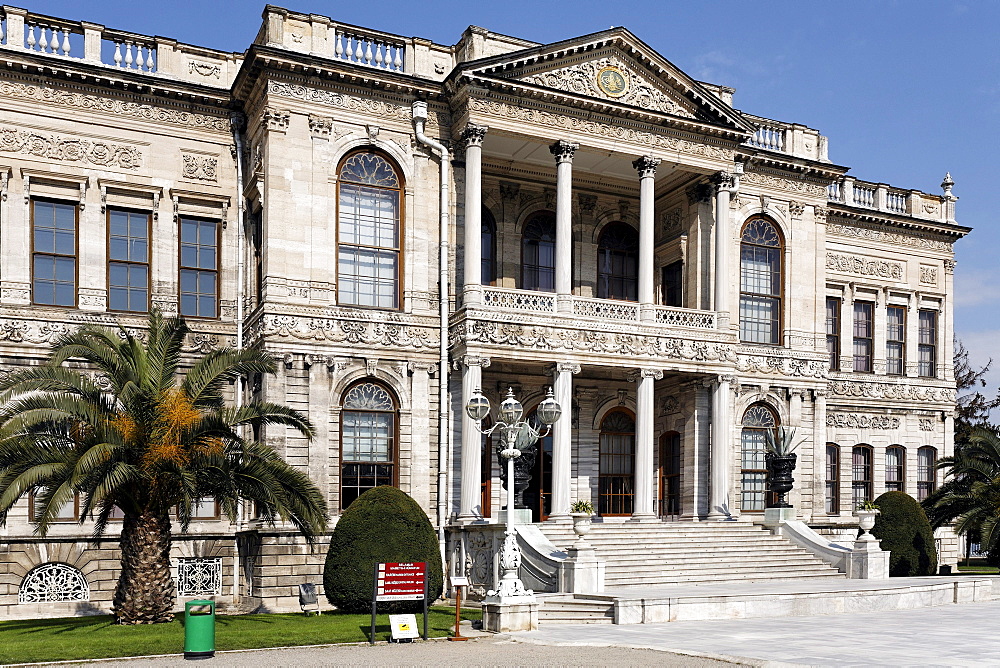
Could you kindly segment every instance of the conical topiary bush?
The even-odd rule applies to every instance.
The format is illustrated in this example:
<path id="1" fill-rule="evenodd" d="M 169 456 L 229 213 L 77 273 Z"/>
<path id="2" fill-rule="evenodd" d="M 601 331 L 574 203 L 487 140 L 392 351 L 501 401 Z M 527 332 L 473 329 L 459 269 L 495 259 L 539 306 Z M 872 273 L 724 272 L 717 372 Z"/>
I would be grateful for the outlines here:
<path id="1" fill-rule="evenodd" d="M 375 564 L 390 562 L 427 562 L 429 604 L 441 595 L 443 587 L 443 569 L 437 536 L 425 513 L 411 497 L 394 487 L 380 486 L 363 493 L 344 511 L 333 532 L 324 570 L 325 594 L 332 605 L 345 612 L 369 612 L 373 596 L 373 577 Z M 379 612 L 392 613 L 419 612 L 422 608 L 422 602 L 379 603 Z"/>

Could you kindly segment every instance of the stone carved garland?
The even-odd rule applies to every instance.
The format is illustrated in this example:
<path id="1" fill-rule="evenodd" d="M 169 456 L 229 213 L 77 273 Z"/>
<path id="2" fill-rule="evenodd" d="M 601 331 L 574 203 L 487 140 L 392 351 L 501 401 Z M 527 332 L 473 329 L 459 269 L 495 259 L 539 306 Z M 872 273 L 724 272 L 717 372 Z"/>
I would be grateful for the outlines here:
<path id="1" fill-rule="evenodd" d="M 952 388 L 931 387 L 915 385 L 858 381 L 832 381 L 829 386 L 830 396 L 839 397 L 846 397 L 880 399 L 893 399 L 955 403 L 957 391 Z"/>
<path id="2" fill-rule="evenodd" d="M 751 171 L 746 171 L 741 178 L 741 181 L 747 184 L 772 188 L 802 194 L 826 198 L 826 188 L 819 184 L 805 181 L 783 178 L 778 176 Z"/>
<path id="3" fill-rule="evenodd" d="M 227 115 L 218 117 L 184 111 L 180 111 L 95 95 L 90 95 L 41 86 L 8 81 L 0 83 L 0 96 L 13 98 L 28 99 L 58 106 L 99 111 L 127 117 L 146 119 L 150 121 L 225 132 L 229 133 L 229 121 Z"/>
<path id="4" fill-rule="evenodd" d="M 49 345 L 59 337 L 76 329 L 76 325 L 57 322 L 6 319 L 0 319 L 0 341 L 38 345 Z M 182 346 L 182 352 L 187 353 L 197 352 L 204 354 L 214 349 L 232 344 L 229 336 L 202 332 L 191 332 Z M 88 324 L 104 325 L 108 327 L 115 327 L 114 323 L 95 317 Z M 146 333 L 142 330 L 129 328 L 130 332 L 138 338 L 143 339 Z"/>
<path id="5" fill-rule="evenodd" d="M 866 415 L 851 413 L 827 413 L 826 427 L 839 428 L 866 429 L 887 430 L 898 429 L 900 426 L 900 419 L 896 417 L 876 415 Z"/>
<path id="6" fill-rule="evenodd" d="M 142 152 L 134 147 L 100 141 L 92 141 L 54 135 L 46 135 L 31 131 L 23 131 L 10 127 L 0 128 L 0 152 L 20 153 L 53 160 L 127 169 L 136 169 L 142 164 Z"/>
<path id="7" fill-rule="evenodd" d="M 343 109 L 351 110 L 400 121 L 409 122 L 411 113 L 409 107 L 371 98 L 362 98 L 350 96 L 334 92 L 300 85 L 274 81 L 269 81 L 268 86 L 269 94 L 295 99 L 319 103 Z"/>
<path id="8" fill-rule="evenodd" d="M 194 61 L 189 61 L 189 73 L 196 73 L 205 77 L 213 77 L 219 80 L 221 72 L 221 68 L 220 65 L 216 64 Z"/>
<path id="9" fill-rule="evenodd" d="M 849 255 L 828 252 L 826 256 L 826 268 L 833 271 L 858 275 L 875 277 L 894 280 L 903 280 L 903 267 L 901 263 L 875 259 L 871 259 Z"/>
<path id="10" fill-rule="evenodd" d="M 587 62 L 524 77 L 522 80 L 542 86 L 589 96 L 602 98 L 664 113 L 693 118 L 693 114 L 673 100 L 669 94 L 638 77 L 629 67 L 618 58 L 608 57 L 595 61 Z M 628 92 L 620 98 L 610 98 L 597 85 L 598 71 L 610 66 L 617 67 L 629 72 L 630 84 Z"/>
<path id="11" fill-rule="evenodd" d="M 671 136 L 667 136 L 619 125 L 613 125 L 594 120 L 571 117 L 538 109 L 526 108 L 495 100 L 484 100 L 470 97 L 468 104 L 471 110 L 495 117 L 556 128 L 568 132 L 578 132 L 598 137 L 641 144 L 657 149 L 670 150 L 697 156 L 729 161 L 733 160 L 734 150 L 686 140 Z"/>
<path id="12" fill-rule="evenodd" d="M 395 348 L 409 348 L 420 350 L 437 346 L 437 337 L 433 329 L 397 322 L 364 321 L 348 315 L 342 318 L 320 318 L 283 315 L 268 315 L 253 327 L 248 339 L 253 342 L 262 337 L 287 337 L 302 340 L 323 341 Z"/>

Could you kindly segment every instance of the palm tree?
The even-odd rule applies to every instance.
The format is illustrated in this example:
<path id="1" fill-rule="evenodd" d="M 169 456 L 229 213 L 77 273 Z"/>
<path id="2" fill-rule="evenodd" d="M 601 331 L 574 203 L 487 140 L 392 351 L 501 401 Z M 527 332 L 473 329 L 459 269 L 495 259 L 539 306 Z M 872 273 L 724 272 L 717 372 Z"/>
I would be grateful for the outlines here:
<path id="1" fill-rule="evenodd" d="M 123 515 L 120 540 L 122 571 L 113 598 L 113 612 L 119 624 L 169 622 L 176 595 L 170 574 L 171 514 L 176 513 L 182 532 L 191 521 L 193 505 L 203 498 L 214 498 L 230 521 L 235 521 L 241 500 L 254 501 L 264 521 L 289 521 L 309 540 L 326 528 L 326 506 L 323 496 L 307 475 L 283 461 L 269 445 L 240 436 L 247 427 L 286 425 L 311 438 L 313 429 L 306 417 L 283 405 L 253 401 L 238 407 L 226 406 L 223 390 L 238 377 L 275 372 L 275 361 L 259 349 L 216 349 L 197 359 L 185 374 L 182 370 L 182 342 L 190 330 L 182 319 L 166 319 L 153 310 L 144 339 L 118 324 L 118 329 L 88 325 L 59 337 L 45 363 L 16 371 L 0 383 L 0 525 L 14 504 L 30 493 L 34 497 L 36 532 L 44 536 L 63 505 L 80 495 L 80 521 L 94 520 L 93 538 L 102 536 L 115 509 Z"/>
<path id="2" fill-rule="evenodd" d="M 945 470 L 949 480 L 922 502 L 934 529 L 954 521 L 956 532 L 971 537 L 978 537 L 983 548 L 991 554 L 1000 554 L 1000 437 L 993 428 L 978 426 L 971 429 L 967 442 L 957 445 L 954 456 L 942 458 L 937 467 Z"/>

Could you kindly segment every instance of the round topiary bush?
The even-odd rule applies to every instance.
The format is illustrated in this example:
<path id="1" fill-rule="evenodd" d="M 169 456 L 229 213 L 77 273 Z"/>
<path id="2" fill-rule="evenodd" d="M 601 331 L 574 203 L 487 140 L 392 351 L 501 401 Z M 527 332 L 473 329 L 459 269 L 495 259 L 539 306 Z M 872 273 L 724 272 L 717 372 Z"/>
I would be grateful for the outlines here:
<path id="1" fill-rule="evenodd" d="M 901 577 L 928 575 L 935 575 L 937 571 L 937 558 L 933 532 L 928 519 L 921 505 L 911 496 L 903 492 L 891 491 L 880 496 L 874 501 L 880 511 L 871 534 L 878 538 L 882 549 L 890 552 L 890 576 Z"/>
<path id="2" fill-rule="evenodd" d="M 441 595 L 443 587 L 442 563 L 437 536 L 426 514 L 412 498 L 395 487 L 380 486 L 363 493 L 344 511 L 333 532 L 324 570 L 325 594 L 332 605 L 345 612 L 369 612 L 373 595 L 373 576 L 376 563 L 399 562 L 427 562 L 429 604 Z M 378 612 L 393 613 L 419 612 L 423 609 L 420 601 L 380 603 Z"/>

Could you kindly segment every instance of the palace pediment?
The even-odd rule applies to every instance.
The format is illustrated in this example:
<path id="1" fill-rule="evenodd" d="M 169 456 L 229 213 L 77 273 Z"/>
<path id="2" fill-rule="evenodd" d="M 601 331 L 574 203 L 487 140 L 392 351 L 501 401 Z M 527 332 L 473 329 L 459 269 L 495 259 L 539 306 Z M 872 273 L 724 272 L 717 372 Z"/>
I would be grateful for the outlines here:
<path id="1" fill-rule="evenodd" d="M 567 98 L 567 103 L 618 105 L 726 127 L 737 132 L 753 132 L 754 128 L 742 116 L 707 87 L 690 77 L 623 28 L 615 29 L 553 44 L 540 46 L 466 63 L 460 69 L 465 77 L 484 85 L 517 89 L 522 93 L 533 93 L 551 100 L 560 93 Z"/>

